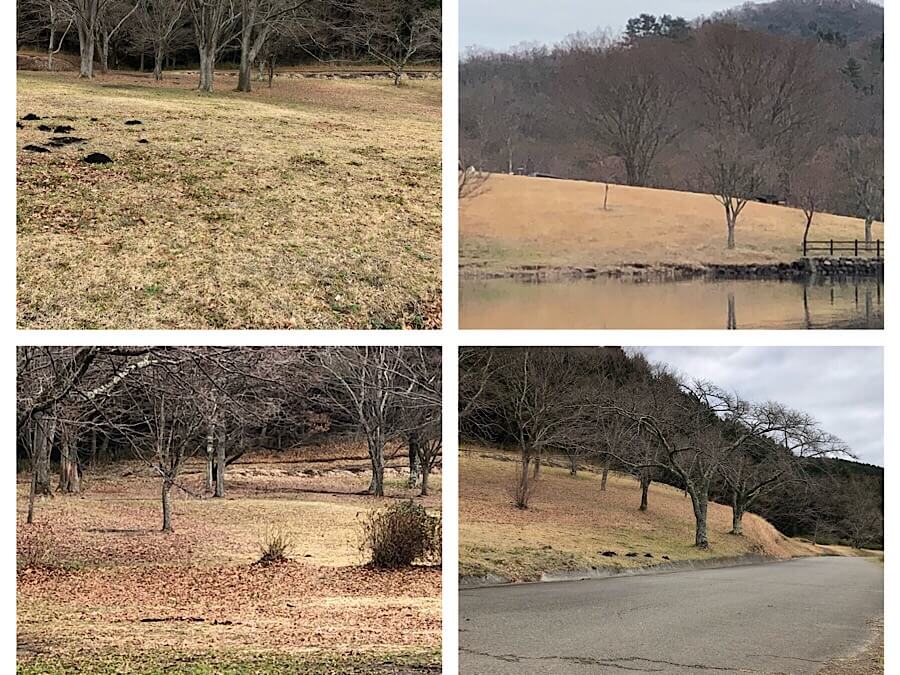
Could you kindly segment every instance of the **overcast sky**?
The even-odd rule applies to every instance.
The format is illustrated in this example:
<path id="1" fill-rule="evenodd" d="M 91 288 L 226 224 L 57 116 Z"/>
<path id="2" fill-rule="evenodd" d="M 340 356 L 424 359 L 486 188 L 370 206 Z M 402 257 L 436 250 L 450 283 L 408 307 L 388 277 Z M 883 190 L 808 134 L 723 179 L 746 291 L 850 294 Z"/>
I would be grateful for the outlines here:
<path id="1" fill-rule="evenodd" d="M 814 416 L 825 430 L 843 439 L 861 462 L 884 466 L 883 434 L 884 422 L 883 383 L 883 350 L 879 348 L 799 348 L 795 347 L 759 348 L 682 348 L 642 347 L 641 351 L 653 362 L 667 363 L 690 379 L 706 379 L 753 402 L 777 401 Z"/>
<path id="2" fill-rule="evenodd" d="M 501 51 L 522 42 L 554 43 L 575 32 L 592 32 L 598 28 L 611 28 L 615 33 L 623 30 L 628 19 L 642 13 L 680 15 L 689 20 L 743 4 L 743 0 L 640 0 L 636 2 L 604 0 L 459 0 L 460 24 L 460 47 L 479 46 Z M 883 6 L 884 0 L 875 0 Z"/>

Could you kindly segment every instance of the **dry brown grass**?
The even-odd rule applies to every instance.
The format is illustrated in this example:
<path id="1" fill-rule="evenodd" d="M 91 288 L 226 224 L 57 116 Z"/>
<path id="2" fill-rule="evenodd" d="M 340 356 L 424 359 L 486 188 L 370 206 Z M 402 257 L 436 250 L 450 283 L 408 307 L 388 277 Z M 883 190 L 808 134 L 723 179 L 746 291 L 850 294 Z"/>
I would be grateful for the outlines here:
<path id="1" fill-rule="evenodd" d="M 220 73 L 216 95 L 200 95 L 194 76 L 174 73 L 159 85 L 147 76 L 115 74 L 85 84 L 71 74 L 18 73 L 18 114 L 34 113 L 76 127 L 72 134 L 89 140 L 42 155 L 21 151 L 22 146 L 48 140 L 33 121 L 18 131 L 18 325 L 23 328 L 433 328 L 440 324 L 441 270 L 440 81 L 416 81 L 398 89 L 386 81 L 286 79 L 249 95 L 232 92 L 233 78 Z M 109 154 L 116 162 L 105 166 L 86 165 L 79 160 L 93 150 Z M 127 119 L 143 120 L 143 126 L 124 126 Z"/>
<path id="2" fill-rule="evenodd" d="M 662 484 L 651 485 L 648 512 L 639 512 L 640 487 L 632 477 L 611 473 L 606 491 L 601 493 L 597 474 L 584 472 L 572 478 L 565 468 L 545 466 L 529 510 L 514 509 L 508 491 L 516 467 L 515 461 L 500 461 L 494 457 L 515 457 L 468 447 L 460 456 L 459 508 L 460 574 L 494 573 L 513 580 L 537 579 L 541 572 L 598 567 L 632 567 L 659 564 L 665 554 L 671 561 L 708 559 L 756 554 L 777 558 L 814 554 L 814 546 L 786 538 L 764 520 L 750 513 L 744 517 L 744 536 L 731 536 L 731 507 L 710 503 L 708 517 L 710 549 L 704 552 L 693 547 L 694 527 L 691 504 L 681 491 Z M 602 557 L 603 551 L 615 551 L 616 557 Z M 638 557 L 625 557 L 628 552 L 638 552 Z"/>
<path id="3" fill-rule="evenodd" d="M 755 263 L 793 261 L 802 256 L 801 244 L 805 219 L 797 209 L 749 202 L 739 219 L 736 232 L 737 249 L 726 251 L 726 228 L 723 208 L 711 195 L 613 185 L 610 189 L 608 212 L 603 210 L 603 184 L 587 182 L 549 179 L 493 174 L 476 197 L 460 202 L 460 258 L 462 265 L 475 264 L 494 271 L 527 264 L 613 268 L 628 263 L 665 264 Z M 865 237 L 862 220 L 829 215 L 817 215 L 809 238 L 813 240 L 851 240 Z M 877 222 L 872 230 L 876 238 L 884 239 L 883 225 Z"/>
<path id="4" fill-rule="evenodd" d="M 17 581 L 18 639 L 24 664 L 59 659 L 89 663 L 95 656 L 113 654 L 155 658 L 164 653 L 179 653 L 188 660 L 214 644 L 225 652 L 237 654 L 363 653 L 388 654 L 432 654 L 441 647 L 441 572 L 436 566 L 381 572 L 366 567 L 358 549 L 361 532 L 360 514 L 386 502 L 352 492 L 366 488 L 365 476 L 339 473 L 325 467 L 319 475 L 309 474 L 309 463 L 277 465 L 284 473 L 272 478 L 273 461 L 257 465 L 245 461 L 228 474 L 226 499 L 198 499 L 174 492 L 174 534 L 160 533 L 159 484 L 132 463 L 93 473 L 84 495 L 58 496 L 38 502 L 35 526 L 24 525 L 28 488 L 23 476 L 18 487 L 18 540 L 20 549 L 36 541 L 51 551 L 44 565 L 20 570 Z M 294 542 L 289 562 L 265 567 L 251 564 L 259 557 L 260 535 L 273 524 Z M 412 497 L 399 480 L 386 483 L 389 497 Z M 195 464 L 183 483 L 192 490 L 199 488 L 200 475 Z M 431 509 L 440 509 L 440 492 L 422 502 Z"/>

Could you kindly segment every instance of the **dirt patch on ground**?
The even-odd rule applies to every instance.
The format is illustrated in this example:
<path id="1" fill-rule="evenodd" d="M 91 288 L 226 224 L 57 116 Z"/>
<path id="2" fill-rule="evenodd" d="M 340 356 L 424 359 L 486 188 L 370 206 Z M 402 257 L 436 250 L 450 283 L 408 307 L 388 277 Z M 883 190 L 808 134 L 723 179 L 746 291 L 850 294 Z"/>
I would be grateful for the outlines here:
<path id="1" fill-rule="evenodd" d="M 501 272 L 534 264 L 616 271 L 636 263 L 644 266 L 775 263 L 793 262 L 802 256 L 801 245 L 805 218 L 797 209 L 752 202 L 741 213 L 736 232 L 737 249 L 727 251 L 724 209 L 711 195 L 614 185 L 610 187 L 608 211 L 603 209 L 604 185 L 597 183 L 493 174 L 477 195 L 460 203 L 460 263 L 471 273 Z M 858 219 L 821 214 L 816 216 L 810 240 L 851 240 L 864 238 L 864 223 Z M 872 229 L 874 238 L 884 239 L 884 226 L 877 222 Z"/>
<path id="2" fill-rule="evenodd" d="M 19 73 L 17 89 L 18 110 L 47 118 L 47 124 L 72 126 L 88 142 L 43 153 L 18 153 L 18 322 L 25 328 L 434 328 L 440 325 L 441 285 L 441 82 L 419 80 L 399 89 L 386 81 L 287 79 L 239 96 L 227 75 L 219 77 L 220 92 L 206 96 L 195 91 L 196 79 L 176 72 L 157 84 L 150 75 L 108 75 L 86 83 L 69 74 Z M 46 141 L 35 124 L 25 121 L 17 131 L 19 149 Z M 93 152 L 107 154 L 115 163 L 95 166 L 79 160 Z M 125 126 L 132 118 L 143 124 Z"/>
<path id="3" fill-rule="evenodd" d="M 744 536 L 731 536 L 731 508 L 710 503 L 708 518 L 710 549 L 702 552 L 692 546 L 694 537 L 691 503 L 681 491 L 659 483 L 651 486 L 648 512 L 639 512 L 640 486 L 632 477 L 611 473 L 606 491 L 601 493 L 599 475 L 584 470 L 572 478 L 564 467 L 545 466 L 528 510 L 514 508 L 509 489 L 513 482 L 516 464 L 514 454 L 464 447 L 459 463 L 460 469 L 460 575 L 496 575 L 513 580 L 535 580 L 544 571 L 584 570 L 593 567 L 633 567 L 653 565 L 668 561 L 732 558 L 752 554 L 781 559 L 816 553 L 813 546 L 784 537 L 764 520 L 750 513 L 744 517 Z"/>

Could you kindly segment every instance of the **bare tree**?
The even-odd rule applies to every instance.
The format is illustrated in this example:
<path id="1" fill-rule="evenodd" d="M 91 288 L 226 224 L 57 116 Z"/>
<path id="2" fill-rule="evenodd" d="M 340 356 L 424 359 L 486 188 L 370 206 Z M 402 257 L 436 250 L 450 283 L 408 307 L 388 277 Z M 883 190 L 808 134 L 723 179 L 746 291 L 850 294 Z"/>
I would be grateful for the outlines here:
<path id="1" fill-rule="evenodd" d="M 162 79 L 162 73 L 167 55 L 174 46 L 180 46 L 186 42 L 185 13 L 187 6 L 187 0 L 143 0 L 139 3 L 136 19 L 138 37 L 151 48 L 154 58 L 154 78 L 158 81 Z"/>
<path id="2" fill-rule="evenodd" d="M 670 40 L 641 40 L 636 46 L 580 50 L 569 53 L 562 61 L 562 87 L 574 111 L 593 131 L 599 141 L 623 159 L 627 184 L 641 186 L 648 184 L 653 164 L 659 151 L 675 139 L 679 131 L 673 111 L 677 103 L 676 76 L 671 67 L 671 50 L 678 48 Z"/>
<path id="3" fill-rule="evenodd" d="M 188 6 L 193 20 L 196 44 L 198 50 L 200 65 L 200 76 L 198 90 L 206 92 L 213 92 L 215 66 L 223 49 L 228 46 L 237 35 L 235 27 L 241 14 L 235 0 L 188 0 Z"/>
<path id="4" fill-rule="evenodd" d="M 283 29 L 286 23 L 299 20 L 297 13 L 304 6 L 310 4 L 310 0 L 241 0 L 240 21 L 241 26 L 239 38 L 240 46 L 239 76 L 237 91 L 251 92 L 251 67 L 258 58 L 264 46 L 273 33 Z"/>
<path id="5" fill-rule="evenodd" d="M 441 20 L 440 7 L 426 0 L 355 0 L 347 4 L 351 10 L 351 21 L 343 30 L 353 43 L 365 48 L 370 56 L 387 68 L 393 77 L 395 85 L 400 85 L 408 65 L 421 52 L 440 43 L 441 35 Z"/>
<path id="6" fill-rule="evenodd" d="M 710 141 L 706 151 L 698 158 L 700 163 L 700 182 L 705 190 L 711 193 L 724 208 L 727 228 L 727 249 L 731 250 L 735 248 L 735 230 L 738 218 L 746 205 L 764 186 L 767 158 L 765 151 L 753 151 L 753 146 L 748 144 L 742 135 L 736 131 L 722 129 Z"/>
<path id="7" fill-rule="evenodd" d="M 835 166 L 829 153 L 823 151 L 818 153 L 814 158 L 804 163 L 795 169 L 792 181 L 792 191 L 789 197 L 792 204 L 801 209 L 805 217 L 805 224 L 802 242 L 803 251 L 806 251 L 809 234 L 815 215 L 823 210 L 833 199 L 834 193 L 837 187 L 835 183 Z"/>
<path id="8" fill-rule="evenodd" d="M 139 6 L 139 2 L 135 1 L 127 2 L 123 0 L 109 0 L 103 4 L 98 14 L 96 23 L 97 41 L 97 48 L 100 58 L 101 72 L 105 75 L 109 70 L 109 55 L 112 41 L 126 23 L 135 13 Z"/>
<path id="9" fill-rule="evenodd" d="M 848 196 L 855 215 L 864 219 L 865 227 L 865 240 L 868 247 L 872 242 L 872 223 L 881 216 L 884 208 L 884 172 L 883 165 L 884 149 L 883 140 L 870 137 L 859 137 L 850 139 L 843 139 L 839 144 L 839 167 L 847 183 Z"/>

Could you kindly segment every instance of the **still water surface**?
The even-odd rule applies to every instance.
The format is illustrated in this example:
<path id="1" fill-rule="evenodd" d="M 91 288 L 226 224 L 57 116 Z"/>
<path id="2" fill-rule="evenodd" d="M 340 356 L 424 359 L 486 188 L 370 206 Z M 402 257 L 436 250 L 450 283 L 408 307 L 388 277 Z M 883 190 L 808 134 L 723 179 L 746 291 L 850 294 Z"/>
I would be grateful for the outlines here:
<path id="1" fill-rule="evenodd" d="M 845 328 L 880 329 L 884 327 L 884 281 L 875 278 L 821 279 L 803 281 L 694 279 L 678 281 L 639 281 L 610 278 L 536 283 L 508 279 L 462 280 L 460 286 L 460 327 L 466 329 L 506 328 L 551 329 L 830 329 Z"/>

